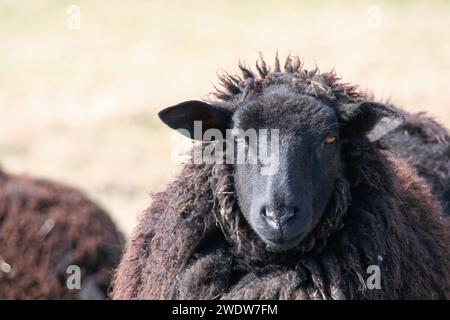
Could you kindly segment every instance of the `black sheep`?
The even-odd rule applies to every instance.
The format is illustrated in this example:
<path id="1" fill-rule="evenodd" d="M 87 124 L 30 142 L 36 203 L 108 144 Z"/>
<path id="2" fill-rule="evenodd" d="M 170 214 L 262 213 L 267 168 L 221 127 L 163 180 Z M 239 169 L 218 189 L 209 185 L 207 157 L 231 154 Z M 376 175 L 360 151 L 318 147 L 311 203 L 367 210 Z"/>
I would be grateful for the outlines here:
<path id="1" fill-rule="evenodd" d="M 257 64 L 258 75 L 241 65 L 243 77 L 226 75 L 221 78 L 223 90 L 216 93 L 218 100 L 209 103 L 189 101 L 164 110 L 159 115 L 170 127 L 183 129 L 183 134 L 194 136 L 195 121 L 201 121 L 203 131 L 214 128 L 217 140 L 204 142 L 194 153 L 222 144 L 219 135 L 232 128 L 279 129 L 279 166 L 271 174 L 262 175 L 262 163 L 224 164 L 188 164 L 166 191 L 155 195 L 152 206 L 146 211 L 134 233 L 116 273 L 113 292 L 114 299 L 209 299 L 226 298 L 265 299 L 444 299 L 450 296 L 449 261 L 449 234 L 448 221 L 441 218 L 442 209 L 433 197 L 427 185 L 406 163 L 381 146 L 380 139 L 403 125 L 404 118 L 396 109 L 370 101 L 353 86 L 340 82 L 335 73 L 303 70 L 299 59 L 288 57 L 282 73 L 278 59 L 272 72 L 262 59 Z M 240 145 L 251 152 L 254 146 L 238 132 L 235 142 L 226 141 L 227 151 L 234 150 Z M 381 270 L 380 286 L 369 287 L 367 269 L 376 266 Z"/>

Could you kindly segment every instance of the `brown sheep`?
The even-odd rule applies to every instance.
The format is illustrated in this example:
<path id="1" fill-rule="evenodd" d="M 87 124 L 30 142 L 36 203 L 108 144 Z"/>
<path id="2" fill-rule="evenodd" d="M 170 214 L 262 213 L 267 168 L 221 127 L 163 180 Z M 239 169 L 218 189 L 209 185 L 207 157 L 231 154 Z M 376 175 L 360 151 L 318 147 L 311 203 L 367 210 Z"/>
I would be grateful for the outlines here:
<path id="1" fill-rule="evenodd" d="M 105 299 L 109 290 L 112 269 L 117 265 L 123 243 L 123 238 L 107 214 L 77 190 L 46 180 L 36 179 L 26 176 L 10 175 L 0 171 L 0 299 Z M 81 289 L 70 289 L 65 285 L 72 272 L 67 273 L 70 265 L 78 265 L 81 272 Z"/>

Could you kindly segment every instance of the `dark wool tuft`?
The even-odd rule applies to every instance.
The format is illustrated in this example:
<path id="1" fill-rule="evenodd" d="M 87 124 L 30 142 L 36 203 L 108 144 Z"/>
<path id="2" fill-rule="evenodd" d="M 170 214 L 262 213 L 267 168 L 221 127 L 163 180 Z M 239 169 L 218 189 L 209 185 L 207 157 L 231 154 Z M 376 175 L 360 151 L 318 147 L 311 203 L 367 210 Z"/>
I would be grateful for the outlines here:
<path id="1" fill-rule="evenodd" d="M 418 174 L 426 180 L 432 188 L 433 193 L 441 201 L 445 214 L 450 215 L 450 133 L 442 126 L 434 120 L 426 116 L 422 113 L 416 114 L 412 114 L 402 111 L 405 115 L 407 120 L 406 124 L 402 129 L 386 139 L 386 143 L 400 156 L 416 169 Z"/>
<path id="2" fill-rule="evenodd" d="M 449 221 L 442 218 L 442 209 L 433 197 L 428 186 L 407 163 L 377 144 L 357 139 L 348 142 L 342 150 L 343 166 L 324 215 L 313 231 L 298 247 L 283 253 L 271 252 L 247 224 L 238 206 L 233 179 L 233 165 L 186 165 L 177 179 L 163 192 L 155 195 L 151 207 L 145 212 L 133 234 L 115 276 L 113 294 L 113 299 L 391 299 L 450 299 L 449 256 Z M 358 92 L 356 86 L 340 83 L 334 72 L 304 71 L 298 58 L 288 57 L 284 65 L 285 72 L 281 72 L 278 57 L 273 73 L 261 58 L 257 65 L 258 76 L 241 63 L 242 77 L 225 75 L 220 78 L 223 89 L 215 94 L 227 107 L 236 108 L 239 102 L 259 93 L 262 87 L 278 83 L 290 83 L 301 92 L 337 104 L 364 100 L 364 95 Z M 367 269 L 371 265 L 378 265 L 381 270 L 381 289 L 369 290 L 366 285 Z"/>
<path id="3" fill-rule="evenodd" d="M 238 64 L 243 76 L 225 74 L 218 76 L 222 89 L 216 88 L 216 92 L 212 93 L 213 97 L 225 102 L 241 102 L 261 92 L 263 88 L 273 85 L 289 83 L 302 94 L 310 95 L 317 98 L 325 99 L 336 104 L 361 101 L 366 95 L 358 90 L 358 86 L 347 83 L 342 83 L 334 70 L 329 72 L 321 73 L 317 67 L 310 71 L 303 69 L 303 64 L 298 57 L 293 57 L 289 56 L 284 63 L 284 73 L 280 69 L 280 63 L 277 55 L 275 62 L 275 67 L 273 73 L 261 56 L 256 63 L 257 74 L 242 63 Z"/>
<path id="4" fill-rule="evenodd" d="M 0 171 L 0 299 L 99 299 L 107 297 L 113 270 L 118 264 L 123 243 L 123 239 L 106 213 L 76 190 L 52 182 L 21 176 L 9 175 Z M 68 265 L 78 265 L 81 271 L 81 290 L 69 290 L 65 284 L 70 274 L 66 273 Z"/>

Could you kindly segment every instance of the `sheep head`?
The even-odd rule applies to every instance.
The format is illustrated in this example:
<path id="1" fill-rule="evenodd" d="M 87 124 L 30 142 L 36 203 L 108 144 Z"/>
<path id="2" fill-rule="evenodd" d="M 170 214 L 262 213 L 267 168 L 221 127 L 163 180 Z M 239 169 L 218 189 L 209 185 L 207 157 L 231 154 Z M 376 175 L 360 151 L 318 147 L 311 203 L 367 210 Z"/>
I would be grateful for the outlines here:
<path id="1" fill-rule="evenodd" d="M 323 216 L 334 190 L 336 180 L 344 175 L 343 146 L 350 141 L 358 140 L 373 144 L 403 124 L 403 116 L 389 106 L 365 100 L 363 96 L 341 85 L 329 74 L 314 74 L 302 72 L 299 67 L 291 62 L 291 67 L 287 66 L 286 72 L 277 71 L 277 63 L 274 72 L 268 72 L 265 63 L 257 65 L 260 74 L 259 78 L 245 68 L 243 80 L 232 75 L 223 80 L 227 93 L 221 92 L 222 101 L 207 103 L 199 101 L 187 101 L 163 110 L 159 114 L 161 120 L 169 126 L 192 138 L 225 146 L 227 159 L 232 161 L 236 194 L 241 212 L 250 227 L 272 251 L 285 251 L 295 248 L 310 234 Z M 239 150 L 245 155 L 240 158 Z"/>

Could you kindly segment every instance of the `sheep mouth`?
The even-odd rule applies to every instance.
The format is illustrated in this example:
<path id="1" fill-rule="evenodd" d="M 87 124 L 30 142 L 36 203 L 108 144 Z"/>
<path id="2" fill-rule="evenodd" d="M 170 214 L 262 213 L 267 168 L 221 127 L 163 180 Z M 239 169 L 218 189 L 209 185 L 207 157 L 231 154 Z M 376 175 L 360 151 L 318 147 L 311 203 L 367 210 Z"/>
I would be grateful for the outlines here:
<path id="1" fill-rule="evenodd" d="M 305 236 L 305 232 L 301 232 L 301 233 L 293 237 L 291 237 L 287 239 L 283 238 L 277 239 L 272 239 L 272 240 L 265 238 L 262 239 L 266 244 L 269 250 L 276 252 L 288 251 L 289 250 L 294 248 L 299 245 L 302 240 L 303 240 Z"/>

